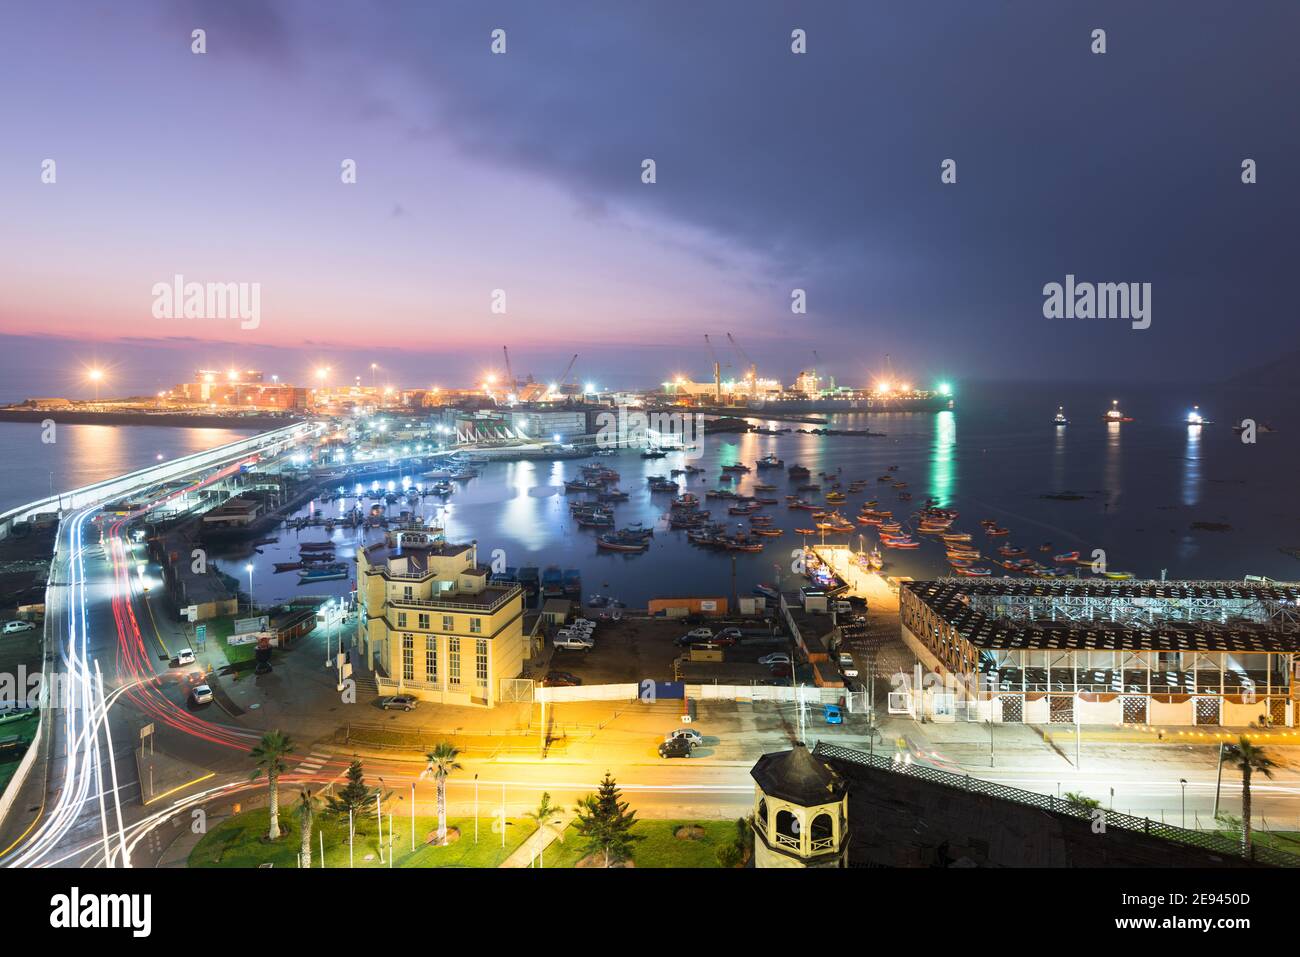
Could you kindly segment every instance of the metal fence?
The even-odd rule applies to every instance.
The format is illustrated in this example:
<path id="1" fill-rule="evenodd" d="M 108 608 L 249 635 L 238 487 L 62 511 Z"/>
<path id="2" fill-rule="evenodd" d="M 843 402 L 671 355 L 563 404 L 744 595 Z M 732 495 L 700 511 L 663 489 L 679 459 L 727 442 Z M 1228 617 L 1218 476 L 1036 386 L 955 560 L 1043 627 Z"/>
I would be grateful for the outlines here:
<path id="1" fill-rule="evenodd" d="M 1199 848 L 1230 858 L 1247 858 L 1258 863 L 1281 867 L 1300 867 L 1300 856 L 1253 844 L 1247 853 L 1239 841 L 1213 833 L 1188 829 L 1105 809 L 1084 807 L 1053 795 L 1027 791 L 998 784 L 968 775 L 960 775 L 913 763 L 896 762 L 891 755 L 872 754 L 818 741 L 813 752 L 817 756 L 849 762 L 887 772 L 900 774 L 969 793 L 977 793 L 1086 821 L 1103 820 L 1105 827 L 1145 835 Z"/>

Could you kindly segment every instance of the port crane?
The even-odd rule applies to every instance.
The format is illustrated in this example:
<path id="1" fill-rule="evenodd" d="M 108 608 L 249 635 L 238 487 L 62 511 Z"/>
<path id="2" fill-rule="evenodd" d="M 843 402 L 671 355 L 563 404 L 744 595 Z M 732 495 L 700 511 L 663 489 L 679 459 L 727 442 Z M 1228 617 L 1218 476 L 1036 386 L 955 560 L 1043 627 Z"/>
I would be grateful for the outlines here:
<path id="1" fill-rule="evenodd" d="M 715 387 L 715 402 L 721 405 L 721 365 L 712 344 L 708 334 L 704 334 L 704 338 L 712 360 L 712 365 Z"/>
<path id="2" fill-rule="evenodd" d="M 726 337 L 738 355 L 743 361 L 748 370 L 745 377 L 749 382 L 748 394 L 752 395 L 756 393 L 757 374 L 756 369 L 756 365 L 744 351 L 731 333 L 727 332 Z"/>
<path id="3" fill-rule="evenodd" d="M 507 402 L 512 404 L 517 394 L 517 384 L 511 367 L 508 346 L 502 345 L 506 372 L 506 394 Z"/>
<path id="4" fill-rule="evenodd" d="M 574 354 L 565 369 L 561 376 L 556 383 L 555 391 L 557 394 L 562 393 L 567 382 L 569 376 L 578 358 L 578 354 Z"/>

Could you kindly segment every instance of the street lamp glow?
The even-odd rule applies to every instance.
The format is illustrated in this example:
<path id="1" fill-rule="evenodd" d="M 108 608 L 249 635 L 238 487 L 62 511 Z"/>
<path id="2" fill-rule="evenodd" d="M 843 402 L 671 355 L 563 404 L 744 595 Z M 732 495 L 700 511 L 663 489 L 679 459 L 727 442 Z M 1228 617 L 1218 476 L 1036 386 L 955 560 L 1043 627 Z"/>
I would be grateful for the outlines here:
<path id="1" fill-rule="evenodd" d="M 597 392 L 597 388 L 595 384 L 590 382 L 585 385 L 584 390 L 586 394 L 594 394 Z"/>
<path id="2" fill-rule="evenodd" d="M 944 396 L 949 396 L 951 393 L 951 387 L 949 383 L 945 382 L 941 382 L 938 386 L 939 393 Z"/>

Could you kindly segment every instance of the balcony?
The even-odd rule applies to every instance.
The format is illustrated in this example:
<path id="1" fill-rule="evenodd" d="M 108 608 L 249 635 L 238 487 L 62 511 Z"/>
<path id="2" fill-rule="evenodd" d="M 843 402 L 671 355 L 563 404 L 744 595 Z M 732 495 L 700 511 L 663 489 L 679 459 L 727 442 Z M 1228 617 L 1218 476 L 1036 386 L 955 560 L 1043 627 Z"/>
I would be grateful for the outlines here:
<path id="1" fill-rule="evenodd" d="M 516 584 L 498 586 L 491 586 L 476 594 L 448 592 L 452 597 L 444 599 L 388 598 L 387 605 L 396 609 L 406 608 L 468 612 L 483 614 L 492 614 L 523 593 L 521 587 Z"/>

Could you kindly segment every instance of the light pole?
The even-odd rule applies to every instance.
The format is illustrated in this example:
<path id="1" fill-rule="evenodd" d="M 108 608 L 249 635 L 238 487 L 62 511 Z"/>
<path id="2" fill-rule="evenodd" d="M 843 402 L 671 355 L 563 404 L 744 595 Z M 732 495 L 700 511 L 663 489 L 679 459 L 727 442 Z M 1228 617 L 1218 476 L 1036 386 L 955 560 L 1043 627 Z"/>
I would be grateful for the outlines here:
<path id="1" fill-rule="evenodd" d="M 245 564 L 245 569 L 248 574 L 249 582 L 249 608 L 250 614 L 255 606 L 254 602 L 253 587 L 253 579 L 254 565 L 250 562 Z"/>
<path id="2" fill-rule="evenodd" d="M 479 838 L 479 801 L 478 774 L 474 773 L 474 813 L 475 835 L 475 844 L 477 845 Z"/>
<path id="3" fill-rule="evenodd" d="M 1182 795 L 1182 808 L 1181 810 L 1182 826 L 1184 829 L 1186 825 L 1185 812 L 1185 801 L 1186 787 L 1188 783 L 1186 779 L 1180 779 L 1180 783 Z"/>

